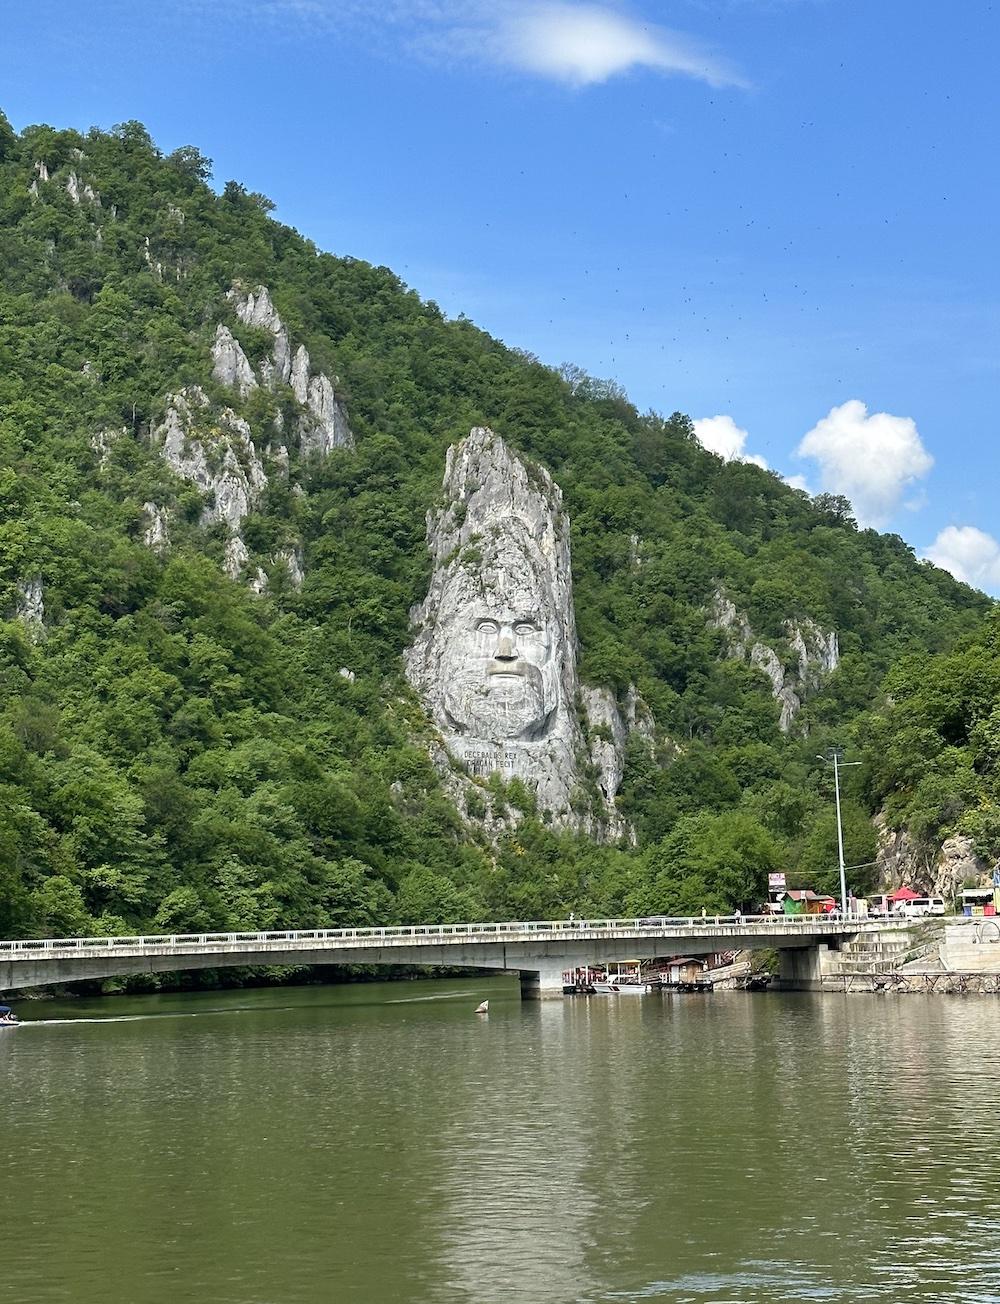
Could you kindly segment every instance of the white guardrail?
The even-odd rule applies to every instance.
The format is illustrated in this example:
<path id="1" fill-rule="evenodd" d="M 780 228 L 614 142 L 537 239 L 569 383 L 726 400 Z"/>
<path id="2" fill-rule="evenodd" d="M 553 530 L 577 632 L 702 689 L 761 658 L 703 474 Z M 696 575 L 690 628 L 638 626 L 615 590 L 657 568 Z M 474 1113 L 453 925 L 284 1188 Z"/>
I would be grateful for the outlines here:
<path id="1" fill-rule="evenodd" d="M 801 931 L 836 933 L 886 927 L 886 922 L 862 918 L 843 919 L 812 915 L 793 916 L 775 915 L 753 916 L 671 917 L 667 916 L 606 920 L 571 920 L 400 926 L 361 928 L 211 932 L 197 934 L 15 940 L 0 941 L 0 956 L 14 957 L 59 952 L 126 948 L 201 949 L 239 944 L 260 945 L 271 943 L 340 943 L 349 947 L 390 942 L 491 941 L 543 937 L 565 939 L 621 936 L 626 933 L 652 937 L 662 934 L 711 932 L 718 929 L 748 929 L 748 933 L 772 931 L 783 934 Z"/>

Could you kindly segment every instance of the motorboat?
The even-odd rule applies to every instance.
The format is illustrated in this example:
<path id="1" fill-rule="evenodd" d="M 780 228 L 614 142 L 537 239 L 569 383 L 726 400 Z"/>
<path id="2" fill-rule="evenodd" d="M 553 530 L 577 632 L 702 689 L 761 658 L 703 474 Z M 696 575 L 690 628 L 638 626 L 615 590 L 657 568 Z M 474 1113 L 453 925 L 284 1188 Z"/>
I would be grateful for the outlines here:
<path id="1" fill-rule="evenodd" d="M 624 994 L 628 995 L 643 994 L 650 990 L 650 985 L 642 975 L 638 965 L 627 970 L 619 968 L 615 973 L 608 972 L 604 977 L 591 979 L 594 994 Z"/>
<path id="2" fill-rule="evenodd" d="M 8 1005 L 0 1005 L 0 1029 L 16 1027 L 20 1025 L 20 1021 L 18 1017 Z"/>
<path id="3" fill-rule="evenodd" d="M 489 1010 L 489 1000 L 485 1000 L 476 1007 L 475 1014 L 488 1014 Z"/>

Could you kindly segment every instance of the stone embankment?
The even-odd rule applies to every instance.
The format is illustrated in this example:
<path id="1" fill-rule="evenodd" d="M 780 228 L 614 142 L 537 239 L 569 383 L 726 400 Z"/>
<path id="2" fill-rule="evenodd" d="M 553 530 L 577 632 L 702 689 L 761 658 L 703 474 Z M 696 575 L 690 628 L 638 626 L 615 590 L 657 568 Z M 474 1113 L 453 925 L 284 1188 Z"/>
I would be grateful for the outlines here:
<path id="1" fill-rule="evenodd" d="M 891 935 L 863 935 L 844 943 L 839 951 L 825 951 L 820 960 L 819 989 L 852 993 L 949 994 L 1000 995 L 1000 920 L 977 918 L 973 919 L 915 921 L 910 929 Z"/>

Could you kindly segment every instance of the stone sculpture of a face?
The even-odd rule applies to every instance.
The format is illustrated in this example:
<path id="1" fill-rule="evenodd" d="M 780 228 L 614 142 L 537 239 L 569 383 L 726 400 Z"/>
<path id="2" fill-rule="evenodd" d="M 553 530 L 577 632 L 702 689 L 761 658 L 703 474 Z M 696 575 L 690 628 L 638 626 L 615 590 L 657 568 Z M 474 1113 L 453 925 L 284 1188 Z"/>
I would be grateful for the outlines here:
<path id="1" fill-rule="evenodd" d="M 416 636 L 406 655 L 407 674 L 434 720 L 445 748 L 478 781 L 496 772 L 506 779 L 518 778 L 534 791 L 540 808 L 557 821 L 569 819 L 571 795 L 578 780 L 575 758 L 584 745 L 575 712 L 575 626 L 573 616 L 569 529 L 558 488 L 544 469 L 525 462 L 489 429 L 479 427 L 448 451 L 441 504 L 428 516 L 428 543 L 434 565 L 426 599 L 411 612 Z"/>
<path id="2" fill-rule="evenodd" d="M 438 622 L 432 637 L 441 640 L 439 660 L 443 710 L 448 724 L 456 733 L 498 741 L 506 739 L 537 740 L 545 735 L 560 698 L 560 662 L 564 652 L 557 620 L 553 618 L 552 602 L 533 574 L 529 559 L 506 532 L 494 541 L 492 562 L 472 574 L 460 563 L 444 583 L 442 608 L 451 618 Z"/>

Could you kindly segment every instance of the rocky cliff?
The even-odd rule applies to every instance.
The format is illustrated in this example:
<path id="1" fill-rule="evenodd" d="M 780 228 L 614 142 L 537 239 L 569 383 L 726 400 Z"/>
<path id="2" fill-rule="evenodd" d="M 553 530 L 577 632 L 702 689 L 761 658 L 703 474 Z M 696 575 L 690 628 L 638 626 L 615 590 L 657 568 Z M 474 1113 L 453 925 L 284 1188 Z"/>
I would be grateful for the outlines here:
<path id="1" fill-rule="evenodd" d="M 770 682 L 772 693 L 780 708 L 779 728 L 786 733 L 790 731 L 804 700 L 822 686 L 823 680 L 840 665 L 837 631 L 824 631 L 810 618 L 785 621 L 787 649 L 779 649 L 765 642 L 754 633 L 746 613 L 740 611 L 721 588 L 714 593 L 708 616 L 710 626 L 723 632 L 726 640 L 726 656 L 744 661 L 765 675 Z"/>
<path id="2" fill-rule="evenodd" d="M 427 516 L 427 539 L 434 566 L 428 597 L 410 613 L 416 636 L 406 655 L 406 672 L 438 727 L 445 750 L 464 774 L 464 787 L 484 785 L 491 775 L 523 781 L 546 818 L 558 826 L 612 838 L 627 832 L 613 805 L 621 779 L 627 727 L 613 699 L 595 688 L 584 695 L 587 708 L 605 732 L 591 758 L 602 780 L 599 792 L 590 794 L 584 782 L 588 753 L 577 709 L 577 643 L 573 604 L 569 525 L 559 488 L 544 468 L 524 463 L 492 430 L 480 427 L 448 451 L 443 487 L 444 505 Z M 651 726 L 647 712 L 642 713 L 643 727 Z"/>
<path id="3" fill-rule="evenodd" d="M 877 887 L 878 892 L 889 892 L 905 884 L 920 893 L 940 895 L 948 901 L 955 897 L 964 885 L 987 884 L 990 880 L 989 866 L 977 853 L 972 839 L 962 834 L 952 834 L 938 846 L 921 846 L 907 830 L 891 830 L 882 814 L 874 819 L 878 842 L 876 859 Z"/>
<path id="4" fill-rule="evenodd" d="M 276 407 L 267 428 L 254 434 L 247 420 L 230 407 L 214 405 L 202 386 L 192 385 L 166 397 L 165 416 L 152 432 L 152 442 L 172 470 L 200 491 L 205 499 L 200 522 L 207 527 L 221 522 L 229 533 L 222 567 L 232 579 L 244 579 L 255 594 L 267 592 L 274 569 L 282 570 L 294 590 L 300 589 L 306 575 L 301 541 L 293 540 L 269 557 L 252 558 L 242 534 L 243 519 L 257 507 L 268 484 L 268 471 L 287 479 L 290 462 L 282 409 Z M 298 407 L 294 444 L 300 463 L 355 444 L 344 406 L 329 376 L 312 369 L 308 351 L 301 343 L 293 352 L 287 328 L 275 308 L 266 285 L 251 291 L 235 286 L 228 296 L 238 322 L 270 335 L 271 348 L 256 370 L 229 324 L 218 322 L 211 347 L 211 377 L 243 401 L 256 390 L 278 391 L 286 386 Z M 161 554 L 170 547 L 170 506 L 147 501 L 144 505 L 140 536 L 147 546 Z M 101 465 L 105 463 L 117 432 L 101 430 L 90 441 Z"/>
<path id="5" fill-rule="evenodd" d="M 337 394 L 335 381 L 322 372 L 313 370 L 308 350 L 300 343 L 293 353 L 288 330 L 274 306 L 267 286 L 258 286 L 253 291 L 235 285 L 228 296 L 239 322 L 267 333 L 273 342 L 270 352 L 260 363 L 260 382 L 271 391 L 289 386 L 301 410 L 297 425 L 299 448 L 302 457 L 324 456 L 335 449 L 354 447 L 354 439 L 343 403 Z M 213 349 L 213 373 L 220 382 L 243 393 L 257 385 L 257 379 L 249 360 L 227 326 L 219 324 Z"/>
<path id="6" fill-rule="evenodd" d="M 267 477 L 248 423 L 229 408 L 214 412 L 204 391 L 199 386 L 190 386 L 168 397 L 164 421 L 153 431 L 153 439 L 167 464 L 180 476 L 194 485 L 205 495 L 206 501 L 202 513 L 202 523 L 208 525 L 221 521 L 235 534 L 267 483 Z"/>

